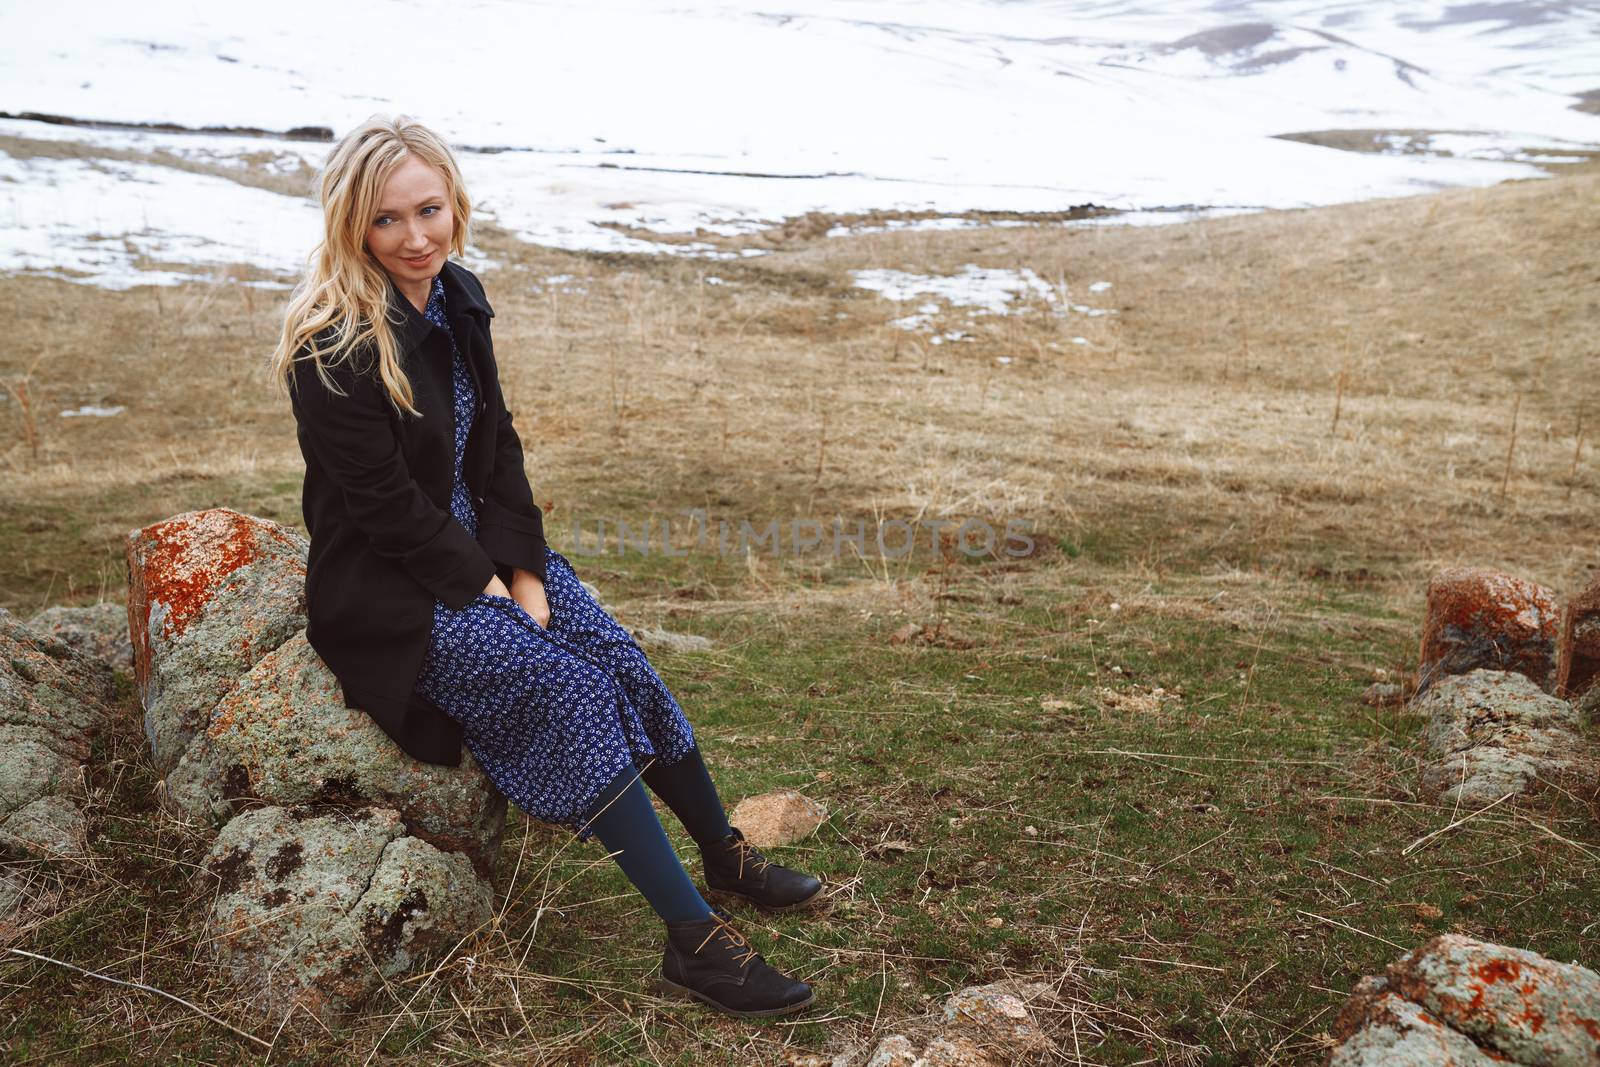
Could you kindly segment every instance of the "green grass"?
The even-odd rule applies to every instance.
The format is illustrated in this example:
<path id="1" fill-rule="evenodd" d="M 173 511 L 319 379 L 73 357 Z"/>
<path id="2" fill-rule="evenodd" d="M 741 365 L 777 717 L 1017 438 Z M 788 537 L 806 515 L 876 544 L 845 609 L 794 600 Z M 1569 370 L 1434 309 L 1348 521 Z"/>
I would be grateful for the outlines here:
<path id="1" fill-rule="evenodd" d="M 795 1021 L 741 1024 L 649 996 L 660 948 L 654 917 L 594 846 L 565 849 L 550 870 L 552 883 L 572 879 L 533 926 L 544 882 L 525 875 L 513 892 L 502 939 L 480 945 L 472 984 L 456 966 L 414 1004 L 435 1012 L 389 1026 L 392 1003 L 346 1035 L 281 1037 L 273 1063 L 360 1062 L 376 1044 L 392 1062 L 558 1062 L 736 1063 L 754 1047 L 765 1062 L 803 1051 L 832 1054 L 922 1022 L 954 988 L 1010 975 L 1059 984 L 1065 998 L 1052 1023 L 1065 1048 L 1093 1063 L 1318 1063 L 1336 1009 L 1353 983 L 1437 932 L 1457 930 L 1567 959 L 1596 960 L 1592 882 L 1600 839 L 1591 807 L 1554 789 L 1469 823 L 1407 856 L 1405 846 L 1449 822 L 1450 813 L 1414 796 L 1420 723 L 1403 711 L 1371 709 L 1356 700 L 1377 666 L 1404 669 L 1414 651 L 1414 622 L 1393 615 L 1381 585 L 1265 572 L 1226 584 L 1177 570 L 1136 580 L 1090 546 L 1039 561 L 908 568 L 903 579 L 848 583 L 853 565 L 766 566 L 772 595 L 754 584 L 742 561 L 702 556 L 570 557 L 625 619 L 713 637 L 712 652 L 652 657 L 687 711 L 727 801 L 778 787 L 795 787 L 827 804 L 831 815 L 815 836 L 777 855 L 828 877 L 837 887 L 827 914 L 743 919 L 768 959 L 817 983 L 818 1007 Z M 13 944 L 183 995 L 260 1034 L 265 1024 L 236 1015 L 195 945 L 204 890 L 184 877 L 207 843 L 168 824 L 156 809 L 136 703 L 125 686 L 118 722 L 94 754 L 92 786 L 116 793 L 98 806 L 94 867 L 56 873 L 74 888 L 65 908 Z M 247 1045 L 176 1005 L 40 963 L 10 960 L 3 972 L 4 1048 L 13 1063 L 228 1062 L 247 1055 Z M 527 872 L 553 855 L 565 838 L 512 812 L 499 890 L 528 834 Z M 940 619 L 971 648 L 888 640 L 907 620 L 932 625 Z M 691 843 L 672 821 L 668 829 L 695 870 Z M 1180 696 L 1165 703 L 1139 700 L 1155 686 Z"/>

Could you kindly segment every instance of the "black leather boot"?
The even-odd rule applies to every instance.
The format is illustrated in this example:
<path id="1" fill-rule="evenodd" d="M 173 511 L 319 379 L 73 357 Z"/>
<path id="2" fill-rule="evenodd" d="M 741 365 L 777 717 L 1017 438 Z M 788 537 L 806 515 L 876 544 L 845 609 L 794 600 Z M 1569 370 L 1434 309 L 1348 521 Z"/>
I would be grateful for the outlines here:
<path id="1" fill-rule="evenodd" d="M 732 827 L 732 833 L 713 846 L 701 846 L 707 889 L 712 895 L 729 894 L 748 900 L 769 911 L 782 911 L 805 907 L 821 902 L 823 884 L 816 877 L 775 864 L 747 841 L 738 827 Z"/>
<path id="2" fill-rule="evenodd" d="M 803 1009 L 815 999 L 810 985 L 788 977 L 772 967 L 720 913 L 715 911 L 706 920 L 666 924 L 667 938 L 662 964 L 661 987 L 666 995 L 699 1000 L 726 1014 L 742 1017 L 760 1017 L 786 1014 Z"/>

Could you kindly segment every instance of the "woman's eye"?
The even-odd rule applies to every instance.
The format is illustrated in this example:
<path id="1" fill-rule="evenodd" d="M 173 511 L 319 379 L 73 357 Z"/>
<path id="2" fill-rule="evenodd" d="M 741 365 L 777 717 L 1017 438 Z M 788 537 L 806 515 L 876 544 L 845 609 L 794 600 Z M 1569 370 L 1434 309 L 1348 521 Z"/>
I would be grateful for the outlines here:
<path id="1" fill-rule="evenodd" d="M 386 225 L 390 221 L 390 217 L 385 215 L 378 217 L 374 224 L 378 226 Z"/>
<path id="2" fill-rule="evenodd" d="M 424 214 L 431 212 L 435 212 L 439 210 L 438 206 L 430 205 L 423 209 Z"/>

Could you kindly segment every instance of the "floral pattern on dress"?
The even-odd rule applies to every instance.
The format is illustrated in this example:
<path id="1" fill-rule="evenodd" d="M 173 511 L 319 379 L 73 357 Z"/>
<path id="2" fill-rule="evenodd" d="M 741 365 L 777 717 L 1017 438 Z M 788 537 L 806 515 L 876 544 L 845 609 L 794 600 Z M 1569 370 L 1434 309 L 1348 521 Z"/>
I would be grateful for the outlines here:
<path id="1" fill-rule="evenodd" d="M 432 635 L 415 689 L 462 725 L 465 746 L 501 792 L 529 816 L 573 829 L 582 840 L 594 834 L 584 822 L 599 795 L 620 773 L 653 757 L 674 764 L 696 746 L 693 731 L 677 702 L 631 636 L 586 592 L 566 556 L 546 547 L 545 595 L 551 611 L 548 629 L 542 627 L 512 598 L 482 593 L 459 611 L 435 602 Z M 451 336 L 455 421 L 455 474 L 450 511 L 475 537 L 478 518 L 463 476 L 465 448 L 477 404 L 473 381 L 446 319 L 443 283 L 436 276 L 424 315 Z"/>

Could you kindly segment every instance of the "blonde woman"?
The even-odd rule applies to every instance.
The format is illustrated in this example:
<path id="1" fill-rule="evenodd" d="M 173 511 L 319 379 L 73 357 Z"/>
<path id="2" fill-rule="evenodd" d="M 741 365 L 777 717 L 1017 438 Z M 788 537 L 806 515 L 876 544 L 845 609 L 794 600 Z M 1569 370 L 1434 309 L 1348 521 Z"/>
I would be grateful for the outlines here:
<path id="1" fill-rule="evenodd" d="M 632 638 L 585 592 L 567 558 L 547 546 L 524 468 L 524 454 L 501 390 L 489 332 L 493 311 L 476 276 L 447 257 L 465 252 L 470 203 L 452 153 L 435 133 L 407 117 L 373 117 L 337 143 L 319 180 L 325 235 L 290 303 L 273 363 L 274 376 L 289 393 L 305 464 L 303 515 L 311 537 L 307 575 L 308 639 L 342 684 L 345 705 L 366 710 L 403 749 L 422 761 L 459 765 L 463 743 L 503 794 L 530 816 L 599 838 L 666 925 L 662 986 L 736 1016 L 765 1016 L 797 1011 L 813 1001 L 811 987 L 772 968 L 691 882 L 660 825 L 640 778 L 670 806 L 700 847 L 708 889 L 775 910 L 818 903 L 821 880 L 771 862 L 730 825 L 682 710 Z"/>

